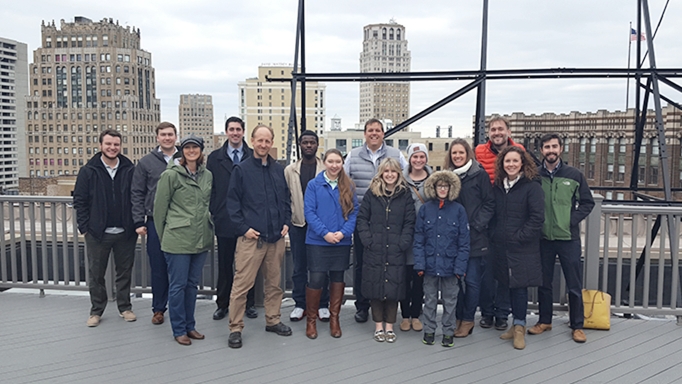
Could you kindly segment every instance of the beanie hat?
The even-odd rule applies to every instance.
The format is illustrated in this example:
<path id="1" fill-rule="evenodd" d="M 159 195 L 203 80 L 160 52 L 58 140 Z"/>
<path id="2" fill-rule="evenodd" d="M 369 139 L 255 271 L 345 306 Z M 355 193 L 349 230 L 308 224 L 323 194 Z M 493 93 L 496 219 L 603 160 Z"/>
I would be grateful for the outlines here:
<path id="1" fill-rule="evenodd" d="M 411 157 L 414 153 L 421 152 L 425 153 L 427 164 L 429 160 L 429 157 L 427 149 L 425 144 L 419 143 L 414 143 L 409 146 L 407 151 L 408 157 L 408 162 Z"/>

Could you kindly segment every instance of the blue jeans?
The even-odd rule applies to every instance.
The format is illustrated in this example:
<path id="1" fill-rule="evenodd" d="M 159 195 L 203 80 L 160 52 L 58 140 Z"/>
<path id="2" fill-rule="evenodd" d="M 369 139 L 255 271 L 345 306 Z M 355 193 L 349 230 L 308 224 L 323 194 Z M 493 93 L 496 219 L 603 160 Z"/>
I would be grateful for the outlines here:
<path id="1" fill-rule="evenodd" d="M 502 319 L 506 319 L 510 312 L 510 304 L 509 291 L 508 287 L 498 283 L 494 276 L 494 255 L 489 254 L 483 257 L 482 264 L 481 283 L 479 303 L 482 317 L 494 317 Z"/>
<path id="2" fill-rule="evenodd" d="M 289 231 L 290 246 L 292 255 L 293 265 L 293 269 L 292 280 L 293 284 L 292 297 L 295 302 L 295 307 L 306 309 L 306 304 L 305 293 L 308 282 L 307 249 L 305 242 L 307 230 L 308 226 L 300 227 L 292 225 Z M 329 299 L 328 284 L 324 284 L 319 307 L 322 308 L 329 308 Z"/>
<path id="3" fill-rule="evenodd" d="M 146 223 L 147 233 L 146 242 L 147 251 L 149 258 L 151 273 L 152 303 L 152 313 L 165 312 L 167 308 L 169 284 L 168 279 L 167 263 L 164 254 L 161 250 L 160 241 L 154 223 L 152 219 L 148 219 Z"/>
<path id="4" fill-rule="evenodd" d="M 524 287 L 522 288 L 513 288 L 508 289 L 509 294 L 511 303 L 511 309 L 513 317 L 513 325 L 517 325 L 526 326 L 526 316 L 528 304 L 528 288 Z"/>
<path id="5" fill-rule="evenodd" d="M 473 322 L 478 304 L 481 291 L 482 263 L 482 257 L 469 257 L 466 275 L 463 279 L 464 285 L 464 290 L 459 291 L 456 310 L 456 319 L 464 321 L 469 321 Z"/>
<path id="6" fill-rule="evenodd" d="M 175 254 L 165 253 L 165 257 L 168 265 L 169 285 L 169 315 L 174 337 L 182 336 L 195 329 L 195 322 L 194 315 L 199 281 L 208 251 L 196 254 Z"/>
<path id="7" fill-rule="evenodd" d="M 542 239 L 540 244 L 541 246 L 541 255 L 543 278 L 543 285 L 538 288 L 539 297 L 539 323 L 547 324 L 551 324 L 552 320 L 554 267 L 557 254 L 559 259 L 566 282 L 569 301 L 569 318 L 570 328 L 575 329 L 582 329 L 584 321 L 584 314 L 582 294 L 582 275 L 581 252 L 581 244 L 580 239 L 564 241 L 551 241 Z"/>

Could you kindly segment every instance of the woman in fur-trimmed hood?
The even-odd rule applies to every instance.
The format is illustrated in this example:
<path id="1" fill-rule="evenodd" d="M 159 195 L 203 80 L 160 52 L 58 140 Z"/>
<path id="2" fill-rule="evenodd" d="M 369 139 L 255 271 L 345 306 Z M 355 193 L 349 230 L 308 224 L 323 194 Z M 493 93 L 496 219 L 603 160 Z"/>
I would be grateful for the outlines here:
<path id="1" fill-rule="evenodd" d="M 425 296 L 424 315 L 424 343 L 433 345 L 436 326 L 436 312 L 439 289 L 443 298 L 443 313 L 442 320 L 443 336 L 442 345 L 448 347 L 452 346 L 455 329 L 455 310 L 460 280 L 465 277 L 469 255 L 469 229 L 467 216 L 464 207 L 454 200 L 458 197 L 461 187 L 461 183 L 457 175 L 450 171 L 439 171 L 432 174 L 426 182 L 424 191 L 428 199 L 421 208 L 417 216 L 414 240 L 414 270 L 424 277 L 424 292 Z"/>

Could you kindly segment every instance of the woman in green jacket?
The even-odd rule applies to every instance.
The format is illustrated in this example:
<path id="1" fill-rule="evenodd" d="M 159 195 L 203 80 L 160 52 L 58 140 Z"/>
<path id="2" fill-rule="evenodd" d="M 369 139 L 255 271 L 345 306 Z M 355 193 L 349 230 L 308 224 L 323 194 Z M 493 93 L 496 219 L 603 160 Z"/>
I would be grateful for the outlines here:
<path id="1" fill-rule="evenodd" d="M 191 345 L 191 339 L 204 339 L 204 335 L 195 330 L 194 314 L 196 303 L 197 288 L 208 251 L 213 242 L 213 225 L 210 218 L 209 206 L 213 174 L 204 167 L 203 151 L 204 143 L 201 137 L 191 134 L 182 139 L 180 157 L 174 160 L 162 174 L 158 183 L 154 206 L 154 221 L 168 266 L 169 284 L 169 315 L 175 340 L 182 345 Z"/>

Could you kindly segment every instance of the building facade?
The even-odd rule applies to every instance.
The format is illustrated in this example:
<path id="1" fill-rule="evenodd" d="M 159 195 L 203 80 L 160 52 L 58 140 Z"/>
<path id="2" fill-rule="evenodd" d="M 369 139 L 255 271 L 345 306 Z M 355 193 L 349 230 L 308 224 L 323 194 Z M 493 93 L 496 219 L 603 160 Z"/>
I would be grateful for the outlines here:
<path id="1" fill-rule="evenodd" d="M 28 94 L 28 75 L 27 44 L 0 37 L 0 133 L 2 137 L 2 146 L 0 146 L 0 194 L 10 193 L 17 194 L 19 189 L 19 177 L 27 176 L 27 164 L 25 138 L 25 99 Z"/>
<path id="2" fill-rule="evenodd" d="M 287 152 L 288 129 L 291 101 L 291 88 L 288 82 L 268 82 L 266 77 L 281 78 L 291 78 L 293 67 L 289 65 L 271 64 L 264 64 L 258 68 L 258 77 L 250 78 L 238 83 L 239 93 L 239 116 L 245 122 L 246 136 L 249 137 L 251 129 L 260 124 L 265 124 L 273 128 L 275 135 L 273 146 L 271 153 L 274 158 L 279 160 L 287 158 Z M 320 137 L 320 154 L 324 148 L 323 133 L 325 126 L 325 111 L 326 85 L 318 82 L 306 82 L 306 129 L 317 132 Z M 296 90 L 297 115 L 300 120 L 301 90 L 300 83 Z M 296 143 L 292 143 L 292 159 L 296 158 Z"/>
<path id="3" fill-rule="evenodd" d="M 212 100 L 212 96 L 208 95 L 192 94 L 184 94 L 180 96 L 180 101 L 178 109 L 178 126 L 180 138 L 190 134 L 194 134 L 203 138 L 205 145 L 204 152 L 209 153 L 215 148 L 213 143 L 214 127 L 214 117 Z"/>
<path id="4" fill-rule="evenodd" d="M 630 193 L 617 188 L 629 189 L 633 166 L 638 167 L 638 188 L 663 188 L 658 136 L 655 127 L 655 115 L 653 111 L 648 111 L 638 163 L 633 165 L 635 146 L 635 112 L 633 108 L 625 112 L 600 110 L 594 113 L 572 112 L 568 114 L 545 113 L 540 115 L 517 113 L 503 116 L 509 119 L 514 140 L 521 143 L 540 157 L 540 138 L 544 133 L 557 132 L 563 137 L 564 145 L 562 158 L 568 163 L 580 169 L 585 175 L 590 187 L 609 187 L 610 190 L 594 190 L 608 199 L 620 200 L 633 198 Z M 682 111 L 667 105 L 663 110 L 663 116 L 667 149 L 670 167 L 671 188 L 682 188 Z M 641 192 L 663 198 L 663 192 L 642 190 Z M 682 200 L 682 192 L 673 192 L 674 200 Z"/>
<path id="5" fill-rule="evenodd" d="M 111 19 L 95 22 L 83 17 L 75 17 L 74 22 L 61 21 L 59 28 L 52 22 L 41 26 L 41 46 L 33 52 L 33 63 L 29 65 L 30 93 L 26 100 L 26 127 L 29 177 L 39 177 L 75 174 L 99 150 L 98 136 L 104 129 L 115 129 L 123 135 L 122 154 L 136 161 L 156 147 L 155 130 L 160 121 L 160 103 L 155 94 L 155 74 L 150 53 L 141 49 L 139 29 L 120 26 Z"/>
<path id="6" fill-rule="evenodd" d="M 364 73 L 379 72 L 409 72 L 411 67 L 411 55 L 407 47 L 407 43 L 405 27 L 392 20 L 386 24 L 372 24 L 364 27 L 363 50 L 360 56 L 360 72 Z M 410 98 L 410 82 L 393 83 L 385 82 L 360 82 L 360 121 L 363 122 L 375 117 L 382 120 L 391 120 L 394 125 L 399 124 L 409 118 Z"/>

